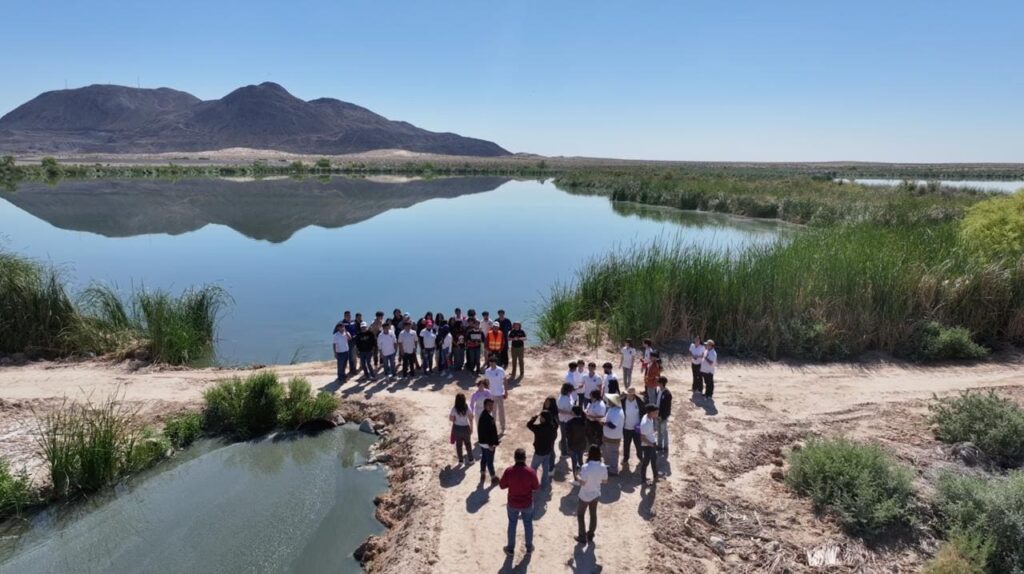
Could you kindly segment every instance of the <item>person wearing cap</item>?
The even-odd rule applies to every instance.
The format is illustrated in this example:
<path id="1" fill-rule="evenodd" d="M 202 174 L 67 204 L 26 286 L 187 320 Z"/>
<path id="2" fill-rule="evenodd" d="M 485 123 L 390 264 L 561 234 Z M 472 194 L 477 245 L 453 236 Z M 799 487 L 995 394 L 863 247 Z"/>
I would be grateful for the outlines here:
<path id="1" fill-rule="evenodd" d="M 507 368 L 509 361 L 510 340 L 509 335 L 513 325 L 512 321 L 506 317 L 506 313 L 504 309 L 499 309 L 496 321 L 503 333 L 504 337 L 504 346 L 501 353 L 501 364 L 506 368 Z"/>
<path id="2" fill-rule="evenodd" d="M 421 353 L 422 365 L 424 374 L 432 374 L 437 342 L 437 333 L 432 319 L 426 319 L 424 322 L 424 327 L 419 333 L 421 348 Z"/>
<path id="3" fill-rule="evenodd" d="M 701 366 L 706 352 L 706 348 L 702 341 L 700 336 L 695 336 L 689 347 L 689 351 L 691 355 L 692 392 L 700 394 L 703 393 L 703 380 L 701 370 Z"/>
<path id="4" fill-rule="evenodd" d="M 708 399 L 712 399 L 714 391 L 714 377 L 717 365 L 717 353 L 714 341 L 710 339 L 705 342 L 706 351 L 704 355 L 700 369 L 704 388 L 704 396 Z"/>
<path id="5" fill-rule="evenodd" d="M 658 482 L 657 459 L 657 452 L 656 448 L 657 440 L 657 429 L 658 407 L 649 403 L 645 408 L 645 414 L 641 421 L 639 429 L 641 437 L 641 463 L 640 467 L 641 481 L 644 485 L 648 483 L 647 476 L 647 468 L 650 467 L 652 472 L 654 482 Z"/>
<path id="6" fill-rule="evenodd" d="M 498 322 L 494 321 L 491 325 L 491 329 L 486 332 L 486 347 L 489 356 L 495 358 L 497 363 L 503 368 L 508 364 L 502 361 L 502 352 L 505 347 L 505 336 Z"/>
<path id="7" fill-rule="evenodd" d="M 505 400 L 509 396 L 505 385 L 506 381 L 506 374 L 503 368 L 497 365 L 497 359 L 492 355 L 488 360 L 488 367 L 483 374 L 489 383 L 489 387 L 501 427 L 501 432 L 503 435 L 506 429 Z"/>
<path id="8" fill-rule="evenodd" d="M 637 394 L 634 387 L 629 387 L 626 392 L 626 396 L 622 403 L 622 408 L 624 416 L 623 427 L 623 468 L 628 467 L 631 449 L 633 446 L 638 463 L 642 460 L 639 427 L 642 418 L 645 413 L 646 404 L 641 396 Z"/>
<path id="9" fill-rule="evenodd" d="M 579 476 L 580 488 L 577 495 L 578 499 L 577 510 L 578 534 L 574 539 L 582 545 L 593 541 L 596 533 L 597 523 L 597 508 L 601 493 L 601 486 L 607 482 L 610 473 L 608 467 L 601 462 L 601 449 L 595 445 L 588 448 L 587 462 L 580 471 Z M 589 509 L 589 528 L 586 528 L 584 517 Z"/>
<path id="10" fill-rule="evenodd" d="M 499 483 L 500 488 L 508 491 L 507 508 L 508 520 L 507 545 L 503 548 L 506 555 L 510 556 L 514 555 L 516 533 L 518 521 L 522 518 L 524 529 L 526 554 L 533 553 L 533 519 L 534 513 L 533 500 L 534 492 L 541 487 L 535 470 L 526 465 L 526 453 L 524 449 L 519 448 L 514 451 L 514 465 L 506 469 L 503 473 Z"/>
<path id="11" fill-rule="evenodd" d="M 530 466 L 535 472 L 540 466 L 542 469 L 541 481 L 543 488 L 550 488 L 550 474 L 554 443 L 557 435 L 556 428 L 550 420 L 550 412 L 543 411 L 538 415 L 534 415 L 528 422 L 526 426 L 535 435 L 533 440 L 534 452 Z"/>
<path id="12" fill-rule="evenodd" d="M 586 408 L 593 395 L 593 391 L 598 391 L 600 396 L 603 390 L 603 378 L 596 373 L 596 363 L 592 362 L 587 364 L 587 374 L 583 376 L 582 381 L 582 406 Z"/>
<path id="13" fill-rule="evenodd" d="M 508 343 L 511 356 L 511 362 L 512 366 L 511 373 L 511 378 L 522 378 L 525 373 L 525 363 L 524 359 L 525 353 L 525 343 L 527 336 L 526 332 L 522 328 L 521 323 L 517 322 L 513 322 L 511 328 L 508 333 Z M 499 314 L 504 313 L 499 310 Z"/>
<path id="14" fill-rule="evenodd" d="M 372 363 L 372 358 L 377 345 L 376 338 L 365 321 L 359 324 L 354 341 L 360 360 L 360 366 L 365 377 L 372 380 L 375 376 L 375 370 Z"/>
<path id="15" fill-rule="evenodd" d="M 603 364 L 602 389 L 603 394 L 620 394 L 618 379 L 613 372 L 613 366 L 611 362 L 606 362 Z"/>
<path id="16" fill-rule="evenodd" d="M 338 322 L 333 330 L 332 346 L 337 362 L 337 374 L 336 383 L 344 384 L 346 380 L 346 367 L 349 361 L 350 347 L 349 343 L 350 337 L 347 330 L 342 322 Z"/>
<path id="17" fill-rule="evenodd" d="M 662 375 L 658 380 L 659 386 L 654 392 L 654 397 L 650 403 L 658 407 L 657 434 L 657 449 L 667 455 L 669 442 L 668 433 L 668 422 L 671 415 L 672 401 L 672 394 L 667 388 L 668 378 Z"/>
<path id="18" fill-rule="evenodd" d="M 481 350 L 484 344 L 484 335 L 478 324 L 475 320 L 470 320 L 468 330 L 467 328 L 465 337 L 466 345 L 466 369 L 475 375 L 480 373 L 480 366 Z"/>
<path id="19" fill-rule="evenodd" d="M 404 377 L 414 376 L 416 369 L 416 352 L 419 344 L 417 335 L 412 329 L 412 322 L 407 320 L 403 323 L 403 330 L 398 336 L 398 341 L 402 355 L 402 368 Z"/>
<path id="20" fill-rule="evenodd" d="M 619 472 L 619 450 L 624 434 L 624 414 L 619 394 L 608 394 L 604 397 L 608 407 L 604 418 L 603 435 L 603 441 L 601 446 L 603 458 L 609 469 L 608 472 L 613 476 L 617 476 Z"/>
<path id="21" fill-rule="evenodd" d="M 397 375 L 396 364 L 396 359 L 398 348 L 397 337 L 393 331 L 391 322 L 388 320 L 383 324 L 381 333 L 377 337 L 377 348 L 381 356 L 383 365 L 383 373 L 385 377 L 393 378 Z"/>
<path id="22" fill-rule="evenodd" d="M 628 389 L 631 385 L 631 376 L 636 359 L 637 351 L 633 346 L 632 339 L 626 338 L 623 346 L 620 350 L 620 357 L 619 366 L 622 371 L 622 382 Z"/>

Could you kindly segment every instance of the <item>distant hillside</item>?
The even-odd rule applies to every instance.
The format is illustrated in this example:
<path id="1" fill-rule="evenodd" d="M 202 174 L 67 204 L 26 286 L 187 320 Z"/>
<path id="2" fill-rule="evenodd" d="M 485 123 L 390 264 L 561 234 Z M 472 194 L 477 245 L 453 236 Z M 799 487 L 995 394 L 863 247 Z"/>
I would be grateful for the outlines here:
<path id="1" fill-rule="evenodd" d="M 278 84 L 267 82 L 237 89 L 219 100 L 203 101 L 187 93 L 166 88 L 142 89 L 109 85 L 99 85 L 43 93 L 0 118 L 0 151 L 15 153 L 128 153 L 201 151 L 240 147 L 303 153 L 342 154 L 384 149 L 396 149 L 435 154 L 501 157 L 510 153 L 493 142 L 447 133 L 431 132 L 401 121 L 393 121 L 354 104 L 328 98 L 305 101 L 294 96 Z"/>

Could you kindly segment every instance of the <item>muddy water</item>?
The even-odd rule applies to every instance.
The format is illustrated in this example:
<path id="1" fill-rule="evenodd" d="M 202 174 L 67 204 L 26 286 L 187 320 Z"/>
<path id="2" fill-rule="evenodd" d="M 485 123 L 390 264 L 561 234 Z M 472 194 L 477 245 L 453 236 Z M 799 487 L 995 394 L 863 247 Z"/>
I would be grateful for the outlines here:
<path id="1" fill-rule="evenodd" d="M 344 428 L 311 437 L 295 437 L 229 445 L 202 443 L 178 459 L 136 479 L 120 491 L 67 509 L 47 511 L 23 525 L 0 531 L 0 573 L 137 573 L 360 572 L 352 553 L 366 537 L 384 529 L 374 518 L 373 498 L 387 487 L 383 470 L 357 467 L 365 461 L 373 438 L 352 428 Z"/>

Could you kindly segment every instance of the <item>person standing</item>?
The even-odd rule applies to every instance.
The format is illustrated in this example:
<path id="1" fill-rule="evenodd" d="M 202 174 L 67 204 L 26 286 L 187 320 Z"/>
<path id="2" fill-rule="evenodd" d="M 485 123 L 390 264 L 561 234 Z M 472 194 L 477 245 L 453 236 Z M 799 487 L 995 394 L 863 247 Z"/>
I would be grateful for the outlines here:
<path id="1" fill-rule="evenodd" d="M 370 331 L 374 337 L 375 343 L 383 329 L 383 325 L 385 321 L 383 311 L 377 311 L 375 314 L 375 319 L 370 325 Z M 375 369 L 380 367 L 381 363 L 381 356 L 379 348 L 375 345 L 373 356 L 373 364 Z"/>
<path id="2" fill-rule="evenodd" d="M 717 354 L 715 342 L 710 339 L 705 342 L 706 351 L 704 355 L 700 369 L 704 388 L 704 396 L 709 400 L 713 398 L 714 388 L 715 388 L 714 377 L 717 365 Z"/>
<path id="3" fill-rule="evenodd" d="M 336 383 L 344 384 L 346 380 L 346 368 L 349 361 L 350 347 L 349 343 L 350 337 L 343 323 L 339 321 L 334 328 L 332 345 L 337 363 L 337 374 Z"/>
<path id="4" fill-rule="evenodd" d="M 646 375 L 648 367 L 650 366 L 652 354 L 656 352 L 653 347 L 653 343 L 651 339 L 644 339 L 642 343 L 643 345 L 641 364 L 641 368 L 642 374 Z"/>
<path id="5" fill-rule="evenodd" d="M 508 392 L 505 386 L 506 380 L 506 374 L 503 368 L 497 365 L 497 359 L 493 356 L 488 359 L 488 367 L 483 374 L 488 381 L 489 387 L 501 427 L 501 433 L 504 434 L 506 427 L 505 400 L 508 396 Z"/>
<path id="6" fill-rule="evenodd" d="M 416 368 L 416 352 L 418 345 L 418 336 L 412 329 L 412 325 L 411 321 L 406 320 L 403 326 L 403 330 L 398 336 L 398 341 L 402 355 L 402 368 L 404 377 L 414 376 Z"/>
<path id="7" fill-rule="evenodd" d="M 609 362 L 605 362 L 602 367 L 603 368 L 602 383 L 602 391 L 603 395 L 614 394 L 620 394 L 618 379 L 613 371 L 613 365 Z"/>
<path id="8" fill-rule="evenodd" d="M 355 319 L 352 319 L 349 311 L 345 311 L 344 314 L 345 319 L 344 319 L 346 331 L 349 333 L 350 342 L 354 340 L 358 332 L 358 328 L 361 322 L 361 313 L 356 313 Z M 357 361 L 357 352 L 350 352 L 349 357 L 349 375 L 352 376 L 356 374 L 358 370 Z"/>
<path id="9" fill-rule="evenodd" d="M 601 445 L 603 441 L 603 434 L 604 418 L 607 412 L 607 406 L 601 395 L 600 389 L 595 389 L 591 395 L 591 399 L 585 410 L 587 422 L 588 445 Z"/>
<path id="10" fill-rule="evenodd" d="M 594 540 L 597 526 L 597 507 L 601 494 L 601 485 L 607 483 L 609 475 L 609 469 L 601 461 L 601 449 L 596 446 L 591 446 L 588 451 L 587 464 L 581 469 L 579 474 L 580 488 L 578 494 L 577 516 L 578 526 L 578 534 L 574 539 L 581 544 L 585 544 Z M 589 509 L 589 528 L 586 528 L 585 515 Z"/>
<path id="11" fill-rule="evenodd" d="M 587 422 L 584 415 L 583 409 L 578 405 L 573 407 L 573 418 L 566 423 L 566 432 L 571 462 L 573 477 L 573 484 L 578 485 L 579 476 L 578 473 L 583 464 L 583 454 L 587 451 L 589 444 L 587 433 Z"/>
<path id="12" fill-rule="evenodd" d="M 519 322 L 514 322 L 508 333 L 508 343 L 511 356 L 511 378 L 515 379 L 517 378 L 521 379 L 525 373 L 525 343 L 527 335 Z"/>
<path id="13" fill-rule="evenodd" d="M 481 350 L 484 344 L 484 334 L 477 322 L 471 321 L 469 327 L 466 332 L 466 352 L 467 358 L 466 369 L 470 371 L 475 375 L 480 374 L 480 356 Z"/>
<path id="14" fill-rule="evenodd" d="M 556 400 L 556 404 L 558 411 L 558 421 L 560 433 L 560 452 L 562 457 L 568 456 L 569 452 L 567 437 L 567 424 L 573 417 L 573 407 L 576 406 L 575 389 L 570 383 L 567 382 L 562 385 L 559 396 Z"/>
<path id="15" fill-rule="evenodd" d="M 392 326 L 390 322 L 386 322 L 382 327 L 382 331 L 377 338 L 377 347 L 382 358 L 384 373 L 385 377 L 394 378 L 397 374 L 396 368 L 397 342 L 397 337 L 392 331 Z"/>
<path id="16" fill-rule="evenodd" d="M 573 389 L 573 393 L 576 395 L 575 399 L 575 403 L 581 405 L 585 402 L 583 399 L 583 379 L 577 369 L 578 362 L 574 361 L 568 364 L 568 370 L 564 379 L 565 384 L 571 385 Z"/>
<path id="17" fill-rule="evenodd" d="M 511 320 L 507 318 L 504 309 L 499 309 L 496 321 L 504 335 L 504 345 L 501 352 L 500 363 L 503 367 L 508 368 L 509 360 L 509 353 L 510 343 L 509 336 L 513 326 Z"/>
<path id="18" fill-rule="evenodd" d="M 629 387 L 626 392 L 626 396 L 622 407 L 624 419 L 623 424 L 623 438 L 624 442 L 623 459 L 623 467 L 628 467 L 631 447 L 634 448 L 638 463 L 642 460 L 639 428 L 641 419 L 645 413 L 645 404 L 637 394 L 635 388 Z"/>
<path id="19" fill-rule="evenodd" d="M 484 482 L 488 472 L 493 482 L 498 481 L 494 467 L 495 452 L 500 442 L 493 416 L 494 403 L 492 398 L 488 398 L 483 401 L 484 411 L 479 415 L 478 432 L 478 442 L 481 448 L 480 483 Z"/>
<path id="20" fill-rule="evenodd" d="M 634 347 L 631 339 L 626 339 L 623 346 L 620 350 L 620 360 L 619 365 L 622 372 L 622 381 L 625 387 L 629 388 L 631 385 L 631 377 L 637 353 Z"/>
<path id="21" fill-rule="evenodd" d="M 461 372 L 466 364 L 466 344 L 465 335 L 459 334 L 455 339 L 455 340 L 452 352 L 452 369 L 453 373 Z"/>
<path id="22" fill-rule="evenodd" d="M 658 406 L 657 435 L 657 448 L 667 456 L 669 443 L 668 432 L 668 422 L 671 415 L 672 403 L 672 394 L 667 388 L 668 377 L 662 376 L 659 379 L 659 387 L 656 393 L 656 397 L 652 404 Z"/>
<path id="23" fill-rule="evenodd" d="M 432 319 L 427 319 L 424 323 L 424 327 L 419 333 L 421 348 L 421 357 L 424 374 L 428 375 L 432 374 L 437 344 L 437 333 Z"/>
<path id="24" fill-rule="evenodd" d="M 489 384 L 486 378 L 482 378 L 477 381 L 477 389 L 470 398 L 470 407 L 473 412 L 475 421 L 476 420 L 478 424 L 480 416 L 484 411 L 484 404 L 485 400 L 492 398 L 489 389 Z"/>
<path id="25" fill-rule="evenodd" d="M 494 357 L 498 365 L 503 368 L 507 366 L 507 362 L 502 362 L 502 354 L 506 343 L 504 334 L 498 322 L 494 321 L 491 328 L 486 335 L 487 352 L 489 357 Z"/>
<path id="26" fill-rule="evenodd" d="M 357 333 L 354 340 L 356 348 L 359 354 L 360 366 L 365 377 L 372 380 L 375 376 L 375 371 L 372 362 L 373 357 L 377 344 L 376 338 L 367 324 L 364 322 L 359 325 Z"/>
<path id="27" fill-rule="evenodd" d="M 446 329 L 446 331 L 441 343 L 439 361 L 439 371 L 446 373 L 448 378 L 452 378 L 454 376 L 452 373 L 452 361 L 453 337 L 450 331 Z"/>
<path id="28" fill-rule="evenodd" d="M 453 423 L 451 434 L 455 444 L 457 457 L 460 465 L 464 462 L 463 449 L 464 446 L 470 465 L 474 462 L 471 441 L 472 435 L 473 417 L 463 393 L 458 393 L 455 398 L 455 403 L 449 415 L 449 420 Z"/>
<path id="29" fill-rule="evenodd" d="M 499 483 L 500 488 L 508 491 L 507 511 L 508 517 L 508 529 L 507 544 L 504 549 L 505 554 L 511 557 L 514 553 L 517 524 L 520 518 L 523 522 L 526 554 L 533 553 L 533 518 L 534 514 L 533 501 L 534 492 L 539 489 L 539 482 L 535 471 L 526 465 L 526 453 L 524 449 L 520 448 L 514 451 L 514 465 L 504 471 Z"/>
<path id="30" fill-rule="evenodd" d="M 653 351 L 650 357 L 650 362 L 647 367 L 644 380 L 645 387 L 645 391 L 649 393 L 658 386 L 658 379 L 661 375 L 661 362 L 660 355 L 657 351 Z"/>
<path id="31" fill-rule="evenodd" d="M 703 393 L 704 389 L 701 368 L 706 351 L 706 347 L 701 341 L 700 336 L 695 336 L 689 347 L 689 351 L 691 355 L 692 389 L 692 393 Z"/>
<path id="32" fill-rule="evenodd" d="M 603 380 L 601 376 L 596 373 L 596 363 L 590 362 L 587 366 L 588 372 L 583 378 L 583 401 L 582 406 L 586 407 L 592 399 L 594 391 L 598 391 L 598 397 L 603 393 Z"/>
<path id="33" fill-rule="evenodd" d="M 556 427 L 552 424 L 549 411 L 543 411 L 538 415 L 534 415 L 528 422 L 526 426 L 534 435 L 533 445 L 534 451 L 530 466 L 535 472 L 539 466 L 543 468 L 541 481 L 543 488 L 550 488 L 550 470 L 554 444 L 556 437 Z"/>
<path id="34" fill-rule="evenodd" d="M 617 476 L 619 472 L 619 450 L 624 435 L 623 431 L 624 425 L 624 414 L 619 394 L 607 394 L 605 397 L 608 407 L 604 418 L 602 452 L 603 458 L 609 469 L 608 472 L 613 476 Z"/>
<path id="35" fill-rule="evenodd" d="M 645 408 L 646 413 L 641 420 L 640 428 L 641 442 L 641 463 L 640 468 L 641 480 L 643 484 L 647 484 L 647 468 L 650 466 L 654 482 L 658 482 L 657 457 L 657 431 L 658 407 L 649 403 Z"/>

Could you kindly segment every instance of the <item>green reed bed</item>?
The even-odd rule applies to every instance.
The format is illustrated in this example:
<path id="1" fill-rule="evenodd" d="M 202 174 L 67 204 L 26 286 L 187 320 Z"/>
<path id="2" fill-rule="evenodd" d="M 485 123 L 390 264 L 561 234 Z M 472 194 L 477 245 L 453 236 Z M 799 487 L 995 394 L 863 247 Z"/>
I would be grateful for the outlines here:
<path id="1" fill-rule="evenodd" d="M 662 241 L 626 249 L 594 260 L 580 270 L 573 288 L 556 291 L 540 315 L 541 330 L 548 340 L 561 341 L 572 321 L 597 320 L 607 325 L 613 338 L 651 338 L 663 342 L 688 339 L 694 334 L 713 337 L 725 350 L 739 355 L 823 359 L 852 357 L 873 349 L 921 359 L 956 358 L 929 356 L 923 350 L 935 348 L 935 338 L 969 334 L 976 342 L 991 346 L 1024 341 L 1024 269 L 982 262 L 961 248 L 955 224 L 886 226 L 864 223 L 807 230 L 784 240 L 731 253 Z"/>
<path id="2" fill-rule="evenodd" d="M 73 336 L 79 325 L 80 318 L 64 285 L 56 271 L 19 257 L 0 251 L 0 353 L 33 352 L 64 354 L 73 348 Z"/>

